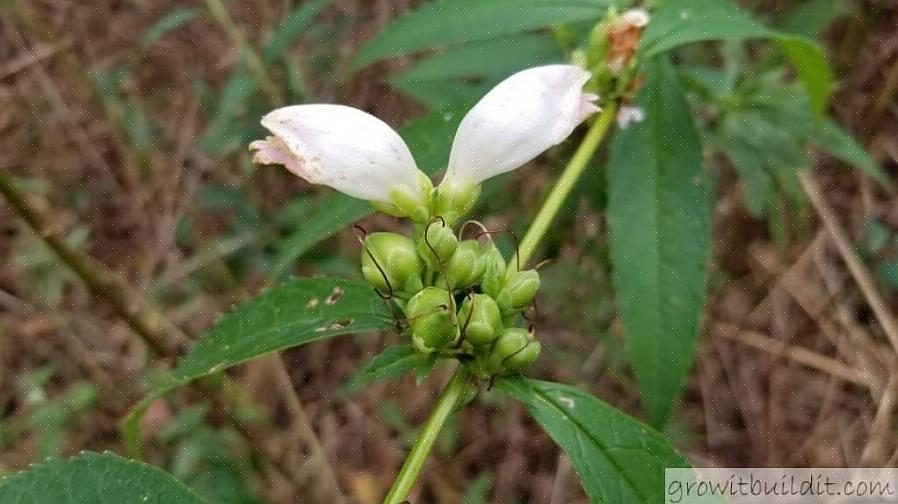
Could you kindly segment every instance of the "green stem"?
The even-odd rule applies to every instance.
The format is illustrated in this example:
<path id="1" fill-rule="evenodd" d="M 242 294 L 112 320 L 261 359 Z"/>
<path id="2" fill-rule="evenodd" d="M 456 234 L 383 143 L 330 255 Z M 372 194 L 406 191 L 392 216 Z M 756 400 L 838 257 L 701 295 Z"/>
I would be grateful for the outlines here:
<path id="1" fill-rule="evenodd" d="M 464 366 L 459 366 L 450 382 L 443 391 L 429 417 L 422 427 L 414 444 L 390 490 L 384 499 L 383 504 L 400 504 L 406 500 L 419 475 L 439 433 L 447 419 L 454 410 L 469 383 L 468 382 L 468 374 Z"/>
<path id="2" fill-rule="evenodd" d="M 600 145 L 616 115 L 617 104 L 613 102 L 606 106 L 595 121 L 590 127 L 586 135 L 569 162 L 534 219 L 519 246 L 518 253 L 520 258 L 512 258 L 508 267 L 513 268 L 519 262 L 523 268 L 531 257 L 569 194 L 582 174 L 591 158 Z"/>

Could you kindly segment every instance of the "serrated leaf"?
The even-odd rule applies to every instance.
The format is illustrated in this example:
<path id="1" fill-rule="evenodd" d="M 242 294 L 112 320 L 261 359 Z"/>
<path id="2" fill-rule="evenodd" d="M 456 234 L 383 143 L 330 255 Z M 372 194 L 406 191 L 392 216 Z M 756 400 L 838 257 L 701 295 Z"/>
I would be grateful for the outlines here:
<path id="1" fill-rule="evenodd" d="M 612 143 L 609 165 L 608 205 L 614 285 L 627 339 L 629 356 L 640 384 L 644 407 L 654 426 L 663 424 L 680 392 L 691 363 L 698 333 L 698 321 L 704 299 L 710 250 L 710 192 L 703 171 L 702 147 L 691 118 L 692 113 L 672 67 L 665 58 L 655 58 L 645 65 L 645 81 L 635 103 L 645 112 L 645 120 L 620 130 Z"/>
<path id="2" fill-rule="evenodd" d="M 287 281 L 263 293 L 224 316 L 201 337 L 189 354 L 180 360 L 174 370 L 156 385 L 151 394 L 135 407 L 124 422 L 125 439 L 131 449 L 136 451 L 138 438 L 137 423 L 150 403 L 169 391 L 204 376 L 216 373 L 235 365 L 265 354 L 343 334 L 382 330 L 393 326 L 392 314 L 370 286 L 344 279 L 321 277 L 317 278 L 298 278 Z"/>
<path id="3" fill-rule="evenodd" d="M 335 193 L 327 197 L 317 210 L 310 214 L 304 223 L 297 227 L 296 232 L 282 241 L 270 275 L 277 276 L 287 269 L 293 261 L 321 241 L 340 231 L 353 222 L 374 212 L 370 204 L 339 193 Z M 443 168 L 448 159 L 449 151 L 455 132 L 463 114 L 457 110 L 448 110 L 435 112 L 421 118 L 412 120 L 400 129 L 399 133 L 408 145 L 419 168 L 429 175 L 433 175 Z"/>
<path id="4" fill-rule="evenodd" d="M 755 38 L 765 38 L 775 40 L 802 80 L 810 98 L 813 109 L 819 114 L 826 108 L 832 89 L 832 73 L 822 49 L 813 41 L 793 35 L 779 32 L 768 27 L 727 0 L 668 0 L 654 13 L 641 41 L 640 49 L 643 56 L 648 58 L 689 43 L 714 40 L 741 40 Z"/>
<path id="5" fill-rule="evenodd" d="M 612 3 L 607 0 L 444 0 L 429 3 L 395 21 L 366 44 L 355 58 L 352 68 L 357 70 L 384 58 L 402 55 L 438 46 L 482 40 L 530 31 L 559 23 L 597 19 L 603 16 Z"/>
<path id="6" fill-rule="evenodd" d="M 398 77 L 391 80 L 392 85 L 431 108 L 444 108 L 454 106 L 470 106 L 501 80 L 515 72 L 529 67 L 565 61 L 563 52 L 553 37 L 543 34 L 522 34 L 484 41 L 479 41 L 453 47 L 418 61 L 413 67 Z"/>
<path id="7" fill-rule="evenodd" d="M 523 403 L 533 417 L 568 456 L 580 479 L 581 484 L 592 502 L 653 503 L 664 502 L 665 482 L 665 468 L 687 468 L 691 465 L 673 449 L 665 437 L 642 423 L 583 391 L 568 385 L 517 377 L 499 379 L 494 383 L 497 388 Z"/>
<path id="8" fill-rule="evenodd" d="M 374 357 L 347 382 L 345 389 L 354 390 L 363 385 L 377 381 L 392 378 L 397 378 L 419 367 L 426 357 L 409 345 L 395 345 L 386 349 Z"/>
<path id="9" fill-rule="evenodd" d="M 887 175 L 871 156 L 859 145 L 849 133 L 832 120 L 825 120 L 818 126 L 814 135 L 811 139 L 813 145 L 835 157 L 863 171 L 887 189 L 891 189 L 892 185 Z"/>
<path id="10" fill-rule="evenodd" d="M 141 38 L 141 45 L 145 48 L 151 47 L 161 38 L 168 33 L 186 24 L 199 16 L 201 12 L 199 8 L 185 7 L 179 7 L 172 10 L 167 14 L 161 18 L 148 29 Z"/>
<path id="11" fill-rule="evenodd" d="M 205 501 L 183 484 L 159 468 L 136 461 L 122 458 L 111 453 L 92 453 L 88 452 L 67 460 L 54 460 L 34 466 L 27 470 L 0 480 L 0 502 L 7 504 L 51 504 L 76 503 L 109 504 L 136 503 L 149 504 L 201 504 Z"/>

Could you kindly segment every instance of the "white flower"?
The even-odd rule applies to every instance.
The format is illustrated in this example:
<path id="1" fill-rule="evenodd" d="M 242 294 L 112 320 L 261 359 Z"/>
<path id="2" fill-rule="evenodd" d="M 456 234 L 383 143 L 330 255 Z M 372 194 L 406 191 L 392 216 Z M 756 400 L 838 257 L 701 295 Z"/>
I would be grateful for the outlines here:
<path id="1" fill-rule="evenodd" d="M 259 164 L 282 164 L 290 171 L 311 183 L 326 185 L 355 198 L 383 202 L 389 202 L 391 189 L 399 185 L 413 191 L 419 187 L 421 175 L 407 146 L 398 134 L 384 122 L 363 111 L 348 106 L 315 104 L 290 106 L 277 109 L 264 116 L 260 123 L 275 136 L 250 143 L 250 149 L 256 152 L 252 161 Z"/>
<path id="2" fill-rule="evenodd" d="M 645 112 L 639 107 L 628 106 L 624 105 L 619 108 L 616 118 L 618 124 L 621 129 L 626 129 L 630 124 L 643 122 L 645 118 Z"/>
<path id="3" fill-rule="evenodd" d="M 250 150 L 255 151 L 253 162 L 260 164 L 281 164 L 310 183 L 326 185 L 353 197 L 372 201 L 381 208 L 398 209 L 397 215 L 411 215 L 413 210 L 429 203 L 430 181 L 417 167 L 407 146 L 397 133 L 380 120 L 362 111 L 346 106 L 321 104 L 290 106 L 274 110 L 262 118 L 262 125 L 274 135 L 251 143 Z M 598 97 L 583 92 L 582 88 L 591 74 L 574 65 L 551 65 L 528 69 L 513 75 L 496 86 L 463 118 L 452 145 L 446 179 L 456 190 L 450 201 L 476 199 L 475 188 L 485 179 L 515 169 L 566 138 L 578 124 L 600 109 L 592 103 Z"/>
<path id="4" fill-rule="evenodd" d="M 462 120 L 452 146 L 445 179 L 452 184 L 472 183 L 476 185 L 489 178 L 518 168 L 544 151 L 566 139 L 576 126 L 599 109 L 593 102 L 598 96 L 583 93 L 582 88 L 591 76 L 588 72 L 574 65 L 549 65 L 521 71 L 501 82 L 477 103 Z"/>

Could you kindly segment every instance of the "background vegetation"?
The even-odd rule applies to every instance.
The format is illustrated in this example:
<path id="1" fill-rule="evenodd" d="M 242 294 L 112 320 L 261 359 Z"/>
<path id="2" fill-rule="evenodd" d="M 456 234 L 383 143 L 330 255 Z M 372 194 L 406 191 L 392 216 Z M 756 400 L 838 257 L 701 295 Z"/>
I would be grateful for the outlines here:
<path id="1" fill-rule="evenodd" d="M 366 229 L 396 230 L 394 219 L 369 215 L 367 204 L 309 186 L 278 168 L 253 168 L 244 146 L 262 135 L 259 115 L 279 104 L 306 102 L 344 103 L 364 109 L 400 128 L 423 168 L 438 167 L 447 156 L 444 142 L 465 109 L 487 89 L 519 67 L 560 60 L 565 37 L 576 37 L 578 18 L 552 19 L 543 11 L 514 10 L 517 33 L 498 32 L 488 20 L 512 15 L 501 1 L 466 2 L 488 28 L 481 32 L 445 13 L 408 21 L 403 14 L 422 5 L 412 1 L 349 0 L 197 2 L 2 0 L 0 6 L 0 182 L 6 188 L 0 221 L 0 474 L 52 456 L 71 456 L 85 449 L 126 453 L 119 422 L 156 382 L 177 353 L 234 305 L 293 275 L 329 274 L 358 279 L 358 244 L 350 228 L 331 234 L 357 218 Z M 676 53 L 677 73 L 688 93 L 705 146 L 706 172 L 714 182 L 711 266 L 695 362 L 665 430 L 676 446 L 698 466 L 893 466 L 897 465 L 895 315 L 898 303 L 898 204 L 889 182 L 898 172 L 898 6 L 879 0 L 742 1 L 743 6 L 778 32 L 819 39 L 836 76 L 828 129 L 810 128 L 791 72 L 763 40 L 691 45 Z M 335 502 L 333 479 L 351 502 L 378 502 L 450 370 L 441 368 L 419 385 L 413 376 L 362 387 L 356 371 L 399 336 L 385 331 L 320 342 L 235 368 L 150 404 L 141 428 L 145 460 L 164 468 L 213 502 Z M 543 269 L 537 324 L 545 350 L 530 375 L 578 385 L 643 420 L 665 415 L 645 410 L 626 354 L 621 315 L 612 285 L 606 177 L 607 153 L 595 158 L 537 256 L 554 260 Z M 520 406 L 494 394 L 485 394 L 442 433 L 413 502 L 585 502 L 572 468 Z M 574 146 L 570 141 L 518 173 L 489 182 L 476 212 L 490 229 L 524 230 Z M 810 179 L 791 173 L 798 166 L 813 166 Z M 871 157 L 853 148 L 843 133 L 850 133 Z M 571 33 L 543 27 L 565 22 Z M 423 57 L 434 44 L 449 48 Z M 498 238 L 508 252 L 513 240 Z"/>

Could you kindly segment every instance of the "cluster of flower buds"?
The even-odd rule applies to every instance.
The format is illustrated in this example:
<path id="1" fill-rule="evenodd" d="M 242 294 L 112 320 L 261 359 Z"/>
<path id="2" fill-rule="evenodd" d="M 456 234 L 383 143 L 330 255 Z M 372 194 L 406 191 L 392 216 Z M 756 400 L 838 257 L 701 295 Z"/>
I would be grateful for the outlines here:
<path id="1" fill-rule="evenodd" d="M 374 207 L 387 214 L 412 220 L 416 228 L 413 237 L 380 232 L 364 236 L 361 263 L 362 274 L 384 297 L 391 298 L 404 311 L 414 347 L 423 353 L 452 356 L 471 364 L 482 378 L 520 370 L 538 358 L 540 347 L 531 331 L 517 327 L 522 309 L 531 303 L 540 284 L 535 270 L 520 271 L 517 264 L 510 268 L 494 244 L 462 239 L 454 227 L 469 213 L 479 197 L 483 180 L 516 169 L 568 137 L 577 125 L 598 111 L 595 94 L 583 92 L 591 73 L 576 65 L 550 65 L 523 70 L 502 81 L 479 101 L 462 120 L 454 138 L 444 177 L 437 187 L 416 165 L 409 148 L 398 134 L 382 121 L 360 110 L 340 105 L 298 105 L 277 109 L 263 117 L 262 124 L 272 135 L 249 145 L 257 164 L 280 164 L 310 183 L 327 185 L 350 196 L 370 201 Z"/>
<path id="2" fill-rule="evenodd" d="M 522 311 L 533 303 L 541 280 L 535 270 L 519 271 L 517 267 L 509 267 L 497 247 L 490 241 L 482 243 L 474 239 L 461 240 L 443 218 L 436 218 L 425 226 L 420 226 L 414 240 L 403 235 L 391 233 L 373 233 L 364 237 L 361 262 L 363 275 L 383 296 L 394 299 L 404 310 L 413 346 L 420 352 L 430 354 L 436 353 L 464 359 L 472 363 L 478 375 L 484 377 L 517 372 L 535 361 L 541 351 L 532 331 L 518 327 Z"/>

